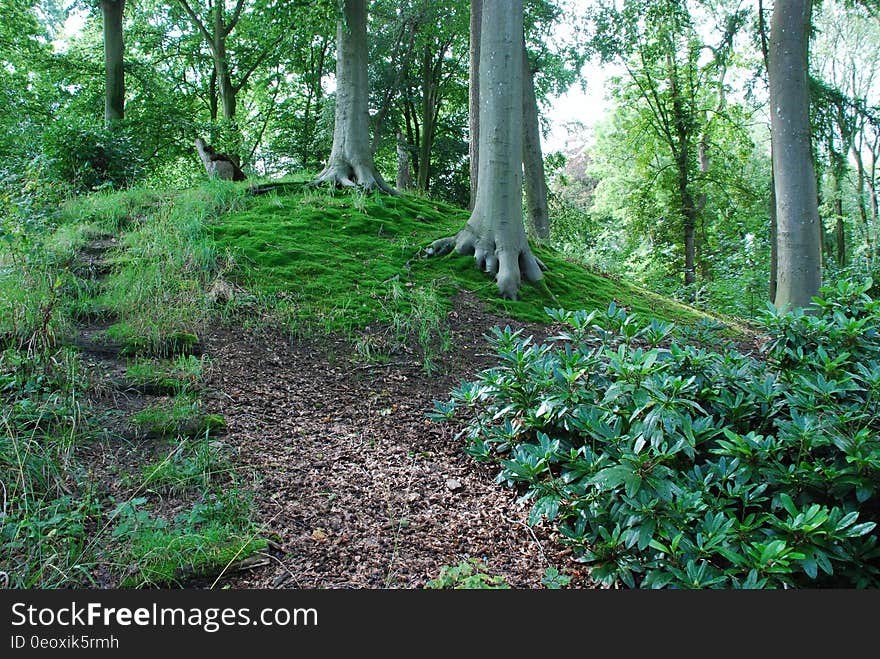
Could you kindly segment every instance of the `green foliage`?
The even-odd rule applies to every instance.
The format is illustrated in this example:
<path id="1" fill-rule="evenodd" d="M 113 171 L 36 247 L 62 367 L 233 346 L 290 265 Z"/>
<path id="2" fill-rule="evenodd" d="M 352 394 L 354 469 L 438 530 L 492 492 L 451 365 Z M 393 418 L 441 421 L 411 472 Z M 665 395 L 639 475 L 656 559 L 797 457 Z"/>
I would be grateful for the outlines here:
<path id="1" fill-rule="evenodd" d="M 481 560 L 472 558 L 462 562 L 455 566 L 443 566 L 438 577 L 427 581 L 425 585 L 425 589 L 510 589 L 510 585 L 502 577 L 497 575 L 493 576 L 486 573 L 487 565 Z"/>
<path id="2" fill-rule="evenodd" d="M 141 470 L 139 483 L 151 491 L 157 490 L 161 491 L 182 492 L 196 488 L 208 488 L 218 475 L 228 472 L 231 467 L 222 459 L 217 442 L 206 433 L 190 438 L 182 437 L 180 443 L 158 463 L 145 465 Z"/>
<path id="3" fill-rule="evenodd" d="M 447 301 L 438 293 L 435 281 L 428 287 L 415 287 L 411 282 L 404 286 L 392 281 L 385 299 L 381 301 L 383 320 L 387 319 L 386 323 L 371 325 L 357 331 L 354 346 L 359 357 L 367 361 L 387 362 L 394 353 L 415 353 L 421 358 L 424 371 L 429 374 L 437 370 L 437 357 L 451 350 L 451 338 L 447 320 Z"/>
<path id="4" fill-rule="evenodd" d="M 130 365 L 126 370 L 126 378 L 134 384 L 141 387 L 147 387 L 158 392 L 174 394 L 187 390 L 195 389 L 201 381 L 205 365 L 205 358 L 200 358 L 193 355 L 180 356 L 172 360 L 148 360 L 140 359 Z"/>
<path id="5" fill-rule="evenodd" d="M 74 191 L 83 192 L 106 188 L 117 189 L 127 187 L 138 180 L 141 175 L 143 165 L 140 152 L 129 127 L 115 126 L 112 132 L 91 120 L 74 117 L 53 123 L 43 135 L 43 153 L 47 159 L 49 175 L 69 185 Z"/>
<path id="6" fill-rule="evenodd" d="M 173 437 L 177 436 L 190 437 L 206 436 L 211 433 L 226 427 L 225 422 L 221 416 L 203 413 L 199 402 L 194 394 L 183 392 L 169 400 L 154 404 L 132 415 L 130 421 L 133 427 L 141 434 L 153 437 Z"/>
<path id="7" fill-rule="evenodd" d="M 241 186 L 217 181 L 175 195 L 164 204 L 150 207 L 137 217 L 132 227 L 124 236 L 119 254 L 111 262 L 116 266 L 105 281 L 101 301 L 119 320 L 109 331 L 109 338 L 123 343 L 131 353 L 169 356 L 191 350 L 208 319 L 214 311 L 214 304 L 209 295 L 210 286 L 228 266 L 221 252 L 217 252 L 209 233 L 209 224 L 222 214 L 236 208 L 241 202 L 244 192 Z"/>
<path id="8" fill-rule="evenodd" d="M 88 538 L 86 530 L 88 522 L 98 508 L 95 495 L 87 483 L 79 483 L 85 471 L 74 458 L 75 442 L 80 435 L 86 419 L 80 401 L 83 384 L 81 363 L 77 355 L 68 349 L 50 349 L 33 345 L 26 350 L 10 348 L 0 351 L 0 481 L 2 501 L 0 513 L 0 570 L 11 586 L 48 588 L 67 583 L 84 581 L 88 564 L 82 557 Z"/>
<path id="9" fill-rule="evenodd" d="M 198 576 L 217 575 L 233 562 L 265 548 L 266 542 L 257 536 L 248 519 L 251 503 L 242 492 L 234 489 L 222 495 L 212 495 L 206 502 L 194 504 L 190 510 L 179 514 L 171 521 L 150 513 L 144 506 L 148 502 L 144 496 L 119 504 L 110 515 L 113 538 L 119 561 L 125 575 L 120 585 L 126 587 L 178 584 Z"/>
<path id="10" fill-rule="evenodd" d="M 569 585 L 571 581 L 571 577 L 562 573 L 554 566 L 549 566 L 545 571 L 544 575 L 542 578 L 541 583 L 548 589 L 554 590 L 564 588 Z"/>
<path id="11" fill-rule="evenodd" d="M 880 584 L 880 551 L 874 529 L 880 514 L 878 494 L 880 391 L 880 304 L 865 294 L 870 285 L 845 282 L 826 290 L 811 315 L 766 313 L 764 359 L 742 353 L 718 336 L 709 348 L 686 344 L 673 326 L 655 320 L 646 322 L 612 305 L 604 312 L 548 310 L 551 317 L 568 327 L 549 343 L 540 345 L 509 329 L 493 331 L 492 342 L 500 364 L 454 390 L 450 403 L 438 403 L 434 418 L 466 420 L 466 450 L 477 459 L 498 462 L 499 481 L 522 488 L 524 500 L 532 501 L 531 524 L 547 518 L 592 569 L 592 577 L 604 583 L 656 588 L 766 588 L 819 586 L 876 587 Z"/>

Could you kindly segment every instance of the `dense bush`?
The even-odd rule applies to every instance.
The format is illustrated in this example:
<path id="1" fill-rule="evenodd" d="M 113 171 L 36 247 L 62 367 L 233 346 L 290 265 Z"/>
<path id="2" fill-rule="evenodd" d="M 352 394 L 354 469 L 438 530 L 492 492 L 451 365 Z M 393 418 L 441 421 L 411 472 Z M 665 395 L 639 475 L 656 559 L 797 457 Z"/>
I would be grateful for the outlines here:
<path id="1" fill-rule="evenodd" d="M 48 172 L 51 178 L 69 184 L 76 192 L 86 192 L 105 188 L 118 189 L 126 187 L 139 180 L 143 167 L 141 148 L 137 143 L 133 131 L 125 126 L 116 127 L 111 131 L 88 121 L 75 118 L 59 122 L 48 128 L 44 135 L 43 151 L 48 163 Z"/>
<path id="2" fill-rule="evenodd" d="M 712 344 L 688 344 L 673 326 L 653 321 L 646 323 L 612 305 L 605 313 L 547 311 L 567 329 L 542 346 L 509 329 L 495 330 L 492 341 L 500 364 L 455 390 L 449 403 L 438 403 L 434 419 L 465 420 L 467 451 L 477 459 L 498 461 L 501 481 L 523 488 L 525 500 L 532 501 L 530 523 L 551 520 L 599 581 L 630 586 L 691 588 L 870 587 L 880 586 L 880 550 L 874 530 L 878 519 L 880 452 L 880 304 L 865 294 L 871 284 L 842 283 L 832 290 L 826 288 L 812 313 L 766 314 L 762 354 L 743 354 L 728 340 L 718 339 Z"/>

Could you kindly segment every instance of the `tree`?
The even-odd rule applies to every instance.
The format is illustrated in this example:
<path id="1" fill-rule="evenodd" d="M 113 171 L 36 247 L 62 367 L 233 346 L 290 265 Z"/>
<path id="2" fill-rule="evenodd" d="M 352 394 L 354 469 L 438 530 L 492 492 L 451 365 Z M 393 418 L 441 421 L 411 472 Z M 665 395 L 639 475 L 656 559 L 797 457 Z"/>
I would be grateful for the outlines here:
<path id="1" fill-rule="evenodd" d="M 466 107 L 467 19 L 469 9 L 466 0 L 451 0 L 441 3 L 428 0 L 376 0 L 371 6 L 371 26 L 370 57 L 372 106 L 378 108 L 373 117 L 373 150 L 381 159 L 394 143 L 389 130 L 388 139 L 382 139 L 385 126 L 392 124 L 404 134 L 412 165 L 414 182 L 419 189 L 429 191 L 436 186 L 448 198 L 461 195 L 458 171 L 464 163 Z"/>
<path id="2" fill-rule="evenodd" d="M 479 121 L 479 69 L 482 19 L 482 0 L 471 0 L 471 7 L 469 28 L 470 48 L 469 79 L 469 134 L 470 138 L 469 147 L 470 197 L 469 208 L 473 209 L 476 199 L 478 183 L 479 154 L 478 150 L 480 126 Z"/>
<path id="3" fill-rule="evenodd" d="M 808 307 L 821 286 L 820 224 L 818 212 L 817 188 L 810 136 L 808 69 L 808 46 L 812 5 L 811 0 L 776 0 L 773 10 L 769 48 L 769 71 L 772 149 L 776 200 L 778 266 L 775 305 L 779 309 Z"/>
<path id="4" fill-rule="evenodd" d="M 524 41 L 522 51 L 524 71 L 523 90 L 523 155 L 522 155 L 529 227 L 534 236 L 541 239 L 550 238 L 550 224 L 547 186 L 541 142 L 539 112 L 534 80 L 535 72 L 532 67 L 526 46 Z"/>
<path id="5" fill-rule="evenodd" d="M 711 137 L 725 124 L 735 123 L 728 105 L 725 80 L 735 37 L 744 20 L 741 9 L 730 11 L 722 6 L 711 12 L 692 11 L 687 0 L 626 0 L 618 7 L 599 7 L 590 15 L 597 28 L 591 43 L 604 60 L 617 59 L 625 69 L 629 84 L 625 86 L 623 102 L 647 110 L 641 123 L 647 134 L 641 140 L 655 142 L 661 148 L 655 166 L 656 174 L 651 185 L 664 184 L 669 190 L 667 210 L 653 219 L 655 223 L 665 225 L 677 234 L 676 262 L 691 300 L 696 301 L 698 274 L 708 275 L 706 236 L 711 217 L 706 201 L 707 188 L 715 177 Z M 628 156 L 633 160 L 640 159 L 639 146 L 634 144 L 636 151 Z M 717 40 L 713 46 L 706 37 L 708 32 Z M 704 65 L 704 55 L 707 51 L 713 55 Z M 708 24 L 700 25 L 698 19 L 704 16 Z"/>
<path id="6" fill-rule="evenodd" d="M 483 0 L 482 15 L 479 72 L 480 121 L 478 186 L 474 207 L 469 220 L 456 236 L 436 240 L 428 250 L 437 256 L 447 254 L 454 248 L 459 254 L 474 255 L 478 267 L 494 276 L 501 296 L 510 299 L 516 299 L 523 278 L 531 282 L 542 279 L 542 266 L 531 251 L 526 236 L 522 212 L 522 196 L 523 74 L 523 0 Z"/>
<path id="7" fill-rule="evenodd" d="M 282 53 L 284 45 L 292 35 L 300 13 L 312 11 L 305 3 L 292 0 L 280 3 L 263 0 L 247 3 L 243 0 L 236 0 L 231 10 L 227 12 L 225 0 L 209 0 L 206 7 L 196 0 L 178 0 L 174 6 L 183 9 L 186 19 L 207 46 L 211 57 L 210 99 L 212 120 L 217 118 L 218 104 L 228 135 L 212 137 L 212 141 L 227 141 L 226 148 L 238 155 L 241 145 L 240 128 L 236 119 L 239 96 L 257 70 L 268 65 Z M 182 18 L 178 9 L 170 18 L 176 22 Z M 309 5 L 323 4 L 316 0 Z M 235 36 L 235 45 L 230 43 Z"/>
<path id="8" fill-rule="evenodd" d="M 315 182 L 329 182 L 344 186 L 360 185 L 367 190 L 377 188 L 392 194 L 396 193 L 383 179 L 374 164 L 369 131 L 367 45 L 367 15 L 366 0 L 344 0 L 343 15 L 337 23 L 337 57 L 336 68 L 337 90 L 333 144 L 327 164 Z"/>
<path id="9" fill-rule="evenodd" d="M 103 29 L 105 76 L 105 102 L 104 121 L 107 128 L 117 121 L 121 121 L 124 117 L 125 90 L 124 71 L 124 52 L 123 19 L 125 0 L 101 0 L 100 4 L 103 18 Z"/>

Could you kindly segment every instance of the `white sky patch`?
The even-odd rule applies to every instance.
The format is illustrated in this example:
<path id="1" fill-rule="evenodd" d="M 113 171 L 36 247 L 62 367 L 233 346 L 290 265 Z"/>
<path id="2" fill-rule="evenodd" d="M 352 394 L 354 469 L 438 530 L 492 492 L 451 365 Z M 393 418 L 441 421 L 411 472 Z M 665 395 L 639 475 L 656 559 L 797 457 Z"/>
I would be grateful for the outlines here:
<path id="1" fill-rule="evenodd" d="M 606 93 L 606 83 L 611 76 L 620 74 L 620 66 L 613 64 L 603 65 L 587 61 L 581 72 L 583 84 L 579 81 L 574 84 L 564 93 L 558 96 L 551 96 L 543 107 L 544 124 L 550 127 L 548 133 L 542 136 L 542 148 L 545 154 L 575 150 L 593 142 L 595 124 L 605 116 L 611 106 Z M 596 0 L 563 0 L 561 4 L 568 17 L 572 17 L 574 21 L 582 20 L 589 6 L 596 4 Z M 555 26 L 555 31 L 561 42 L 569 41 L 574 31 L 574 27 L 567 19 Z"/>
<path id="2" fill-rule="evenodd" d="M 73 9 L 69 14 L 62 29 L 58 34 L 57 38 L 51 43 L 56 52 L 63 53 L 67 51 L 70 40 L 78 35 L 82 30 L 89 13 L 83 10 Z"/>
<path id="3" fill-rule="evenodd" d="M 610 78 L 621 73 L 620 67 L 613 65 L 603 65 L 588 63 L 581 72 L 586 84 L 585 90 L 580 83 L 575 83 L 570 89 L 560 96 L 550 98 L 545 108 L 544 117 L 550 127 L 549 133 L 542 138 L 542 146 L 545 154 L 560 151 L 564 152 L 592 143 L 594 135 L 594 127 L 607 113 L 611 106 L 606 90 L 606 84 Z"/>

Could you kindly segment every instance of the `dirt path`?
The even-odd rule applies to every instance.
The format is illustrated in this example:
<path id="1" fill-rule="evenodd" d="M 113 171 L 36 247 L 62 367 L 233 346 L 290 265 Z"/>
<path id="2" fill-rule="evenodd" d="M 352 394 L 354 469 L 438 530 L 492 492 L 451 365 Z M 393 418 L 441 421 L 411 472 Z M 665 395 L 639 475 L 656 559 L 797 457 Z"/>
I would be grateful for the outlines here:
<path id="1" fill-rule="evenodd" d="M 468 458 L 451 429 L 426 419 L 434 400 L 446 400 L 452 387 L 490 364 L 489 348 L 483 334 L 495 325 L 523 326 L 485 312 L 477 298 L 460 295 L 448 319 L 454 351 L 438 357 L 438 372 L 428 375 L 414 354 L 393 356 L 391 363 L 365 363 L 351 359 L 352 346 L 343 340 L 293 340 L 277 331 L 245 331 L 238 327 L 216 327 L 201 338 L 210 367 L 201 394 L 207 412 L 224 415 L 229 430 L 220 440 L 234 456 L 240 484 L 253 489 L 261 533 L 274 541 L 254 569 L 224 574 L 222 584 L 236 588 L 421 588 L 444 568 L 474 557 L 483 561 L 489 574 L 500 576 L 513 588 L 540 588 L 545 569 L 552 565 L 572 575 L 571 587 L 592 587 L 584 571 L 568 559 L 544 528 L 526 526 L 527 508 L 517 504 L 517 493 L 494 483 L 494 472 Z M 96 411 L 102 409 L 109 436 L 123 438 L 94 445 L 91 461 L 99 469 L 106 494 L 124 496 L 119 474 L 133 472 L 154 457 L 158 444 L 133 436 L 127 421 L 131 414 L 165 397 L 132 385 L 124 376 L 128 360 L 120 355 L 121 346 L 108 344 L 105 333 L 113 318 L 81 321 L 71 342 L 81 350 L 95 388 L 91 391 Z M 118 247 L 118 241 L 105 236 L 87 245 L 80 254 L 80 275 L 101 284 L 106 274 L 105 254 Z M 95 575 L 96 583 L 113 588 L 114 580 L 102 572 Z M 550 328 L 530 325 L 525 331 L 542 338 Z M 172 497 L 162 501 L 163 509 L 184 505 Z M 211 585 L 213 580 L 188 584 L 191 588 Z"/>
<path id="2" fill-rule="evenodd" d="M 516 504 L 516 493 L 494 483 L 494 473 L 471 460 L 449 430 L 425 418 L 435 399 L 447 400 L 450 388 L 486 364 L 487 345 L 481 333 L 507 321 L 484 313 L 474 299 L 458 299 L 451 320 L 456 353 L 445 358 L 442 375 L 427 375 L 417 363 L 364 365 L 350 362 L 345 343 L 292 342 L 276 334 L 254 335 L 235 330 L 217 331 L 204 343 L 214 365 L 206 383 L 214 393 L 207 406 L 226 417 L 230 433 L 223 439 L 237 452 L 243 475 L 254 478 L 261 525 L 281 545 L 267 566 L 223 578 L 225 583 L 238 588 L 420 588 L 442 568 L 472 557 L 484 560 L 489 574 L 500 575 L 514 588 L 540 587 L 545 569 L 551 564 L 572 574 L 571 587 L 591 587 L 584 573 L 562 554 L 545 529 L 526 527 L 527 509 Z"/>

